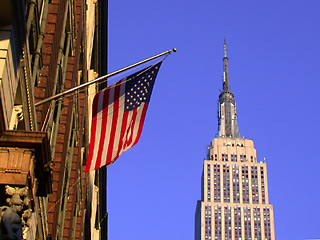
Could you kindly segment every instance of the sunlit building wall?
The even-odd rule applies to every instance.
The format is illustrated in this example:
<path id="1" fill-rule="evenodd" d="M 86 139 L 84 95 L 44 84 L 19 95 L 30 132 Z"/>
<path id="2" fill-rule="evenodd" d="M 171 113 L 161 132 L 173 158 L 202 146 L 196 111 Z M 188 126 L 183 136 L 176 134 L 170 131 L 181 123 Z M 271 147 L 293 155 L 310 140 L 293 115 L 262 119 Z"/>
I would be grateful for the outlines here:
<path id="1" fill-rule="evenodd" d="M 274 240 L 275 238 L 273 207 L 269 202 L 268 188 L 267 169 L 266 163 L 257 160 L 256 150 L 252 140 L 241 138 L 237 123 L 236 107 L 233 94 L 229 90 L 228 67 L 228 59 L 226 53 L 226 42 L 225 45 L 223 89 L 219 97 L 219 110 L 218 114 L 219 132 L 218 137 L 214 138 L 208 148 L 208 154 L 203 166 L 202 183 L 202 194 L 201 201 L 198 200 L 195 219 L 195 240 Z"/>

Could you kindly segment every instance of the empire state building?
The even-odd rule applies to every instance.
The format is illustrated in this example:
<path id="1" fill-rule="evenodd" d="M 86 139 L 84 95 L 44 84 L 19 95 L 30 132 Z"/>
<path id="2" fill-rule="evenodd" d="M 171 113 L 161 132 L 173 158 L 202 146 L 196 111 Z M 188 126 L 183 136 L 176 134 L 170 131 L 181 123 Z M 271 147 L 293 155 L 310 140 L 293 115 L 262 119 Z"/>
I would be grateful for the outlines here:
<path id="1" fill-rule="evenodd" d="M 223 90 L 219 96 L 218 123 L 218 137 L 213 139 L 208 149 L 207 160 L 205 160 L 203 166 L 201 199 L 197 204 L 195 220 L 195 240 L 275 240 L 273 207 L 269 202 L 268 191 L 267 170 L 266 163 L 257 161 L 257 156 L 253 141 L 240 137 L 240 133 L 238 128 L 236 106 L 233 93 L 229 89 L 228 66 L 227 47 L 225 41 L 224 44 L 224 55 L 223 62 L 224 66 L 223 85 Z"/>

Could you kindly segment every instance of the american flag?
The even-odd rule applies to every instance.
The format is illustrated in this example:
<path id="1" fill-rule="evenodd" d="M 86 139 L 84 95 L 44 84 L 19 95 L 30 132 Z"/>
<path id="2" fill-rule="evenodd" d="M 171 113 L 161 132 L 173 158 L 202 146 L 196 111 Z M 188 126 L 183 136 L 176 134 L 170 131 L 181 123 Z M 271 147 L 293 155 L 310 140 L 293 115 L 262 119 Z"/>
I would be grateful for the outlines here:
<path id="1" fill-rule="evenodd" d="M 125 78 L 97 93 L 93 100 L 91 136 L 88 157 L 85 172 L 98 169 L 103 166 L 112 164 L 122 153 L 135 145 L 138 141 L 140 137 L 146 113 L 154 84 L 158 71 L 162 62 L 161 62 L 135 73 Z"/>

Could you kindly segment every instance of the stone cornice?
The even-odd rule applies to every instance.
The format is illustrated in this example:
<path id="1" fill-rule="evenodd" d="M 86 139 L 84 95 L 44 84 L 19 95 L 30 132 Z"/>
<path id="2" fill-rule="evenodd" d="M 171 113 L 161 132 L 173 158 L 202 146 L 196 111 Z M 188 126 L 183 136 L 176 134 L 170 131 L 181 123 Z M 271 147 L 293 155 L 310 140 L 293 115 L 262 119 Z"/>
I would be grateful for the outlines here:
<path id="1" fill-rule="evenodd" d="M 3 131 L 0 137 L 0 147 L 11 147 L 22 148 L 33 149 L 35 153 L 35 176 L 39 183 L 37 193 L 38 196 L 46 196 L 47 194 L 52 192 L 52 186 L 50 174 L 50 170 L 47 165 L 50 160 L 50 152 L 49 143 L 46 132 L 32 131 L 6 130 L 8 131 Z"/>

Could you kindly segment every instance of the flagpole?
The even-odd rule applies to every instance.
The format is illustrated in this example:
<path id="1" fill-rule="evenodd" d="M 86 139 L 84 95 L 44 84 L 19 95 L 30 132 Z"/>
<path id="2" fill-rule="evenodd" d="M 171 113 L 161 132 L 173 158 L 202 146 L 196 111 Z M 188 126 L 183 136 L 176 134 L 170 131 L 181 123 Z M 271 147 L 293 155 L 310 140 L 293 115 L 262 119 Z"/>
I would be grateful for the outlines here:
<path id="1" fill-rule="evenodd" d="M 169 50 L 154 56 L 146 59 L 134 64 L 130 65 L 126 67 L 113 72 L 103 76 L 97 78 L 93 80 L 77 86 L 66 91 L 52 96 L 48 98 L 43 100 L 36 103 L 35 104 L 36 107 L 47 102 L 51 101 L 55 99 L 63 96 L 67 94 L 71 93 L 75 91 L 83 88 L 90 85 L 98 82 L 104 79 L 112 76 L 132 68 L 152 60 L 164 55 L 168 55 L 172 53 L 177 51 L 175 47 L 173 50 Z"/>

